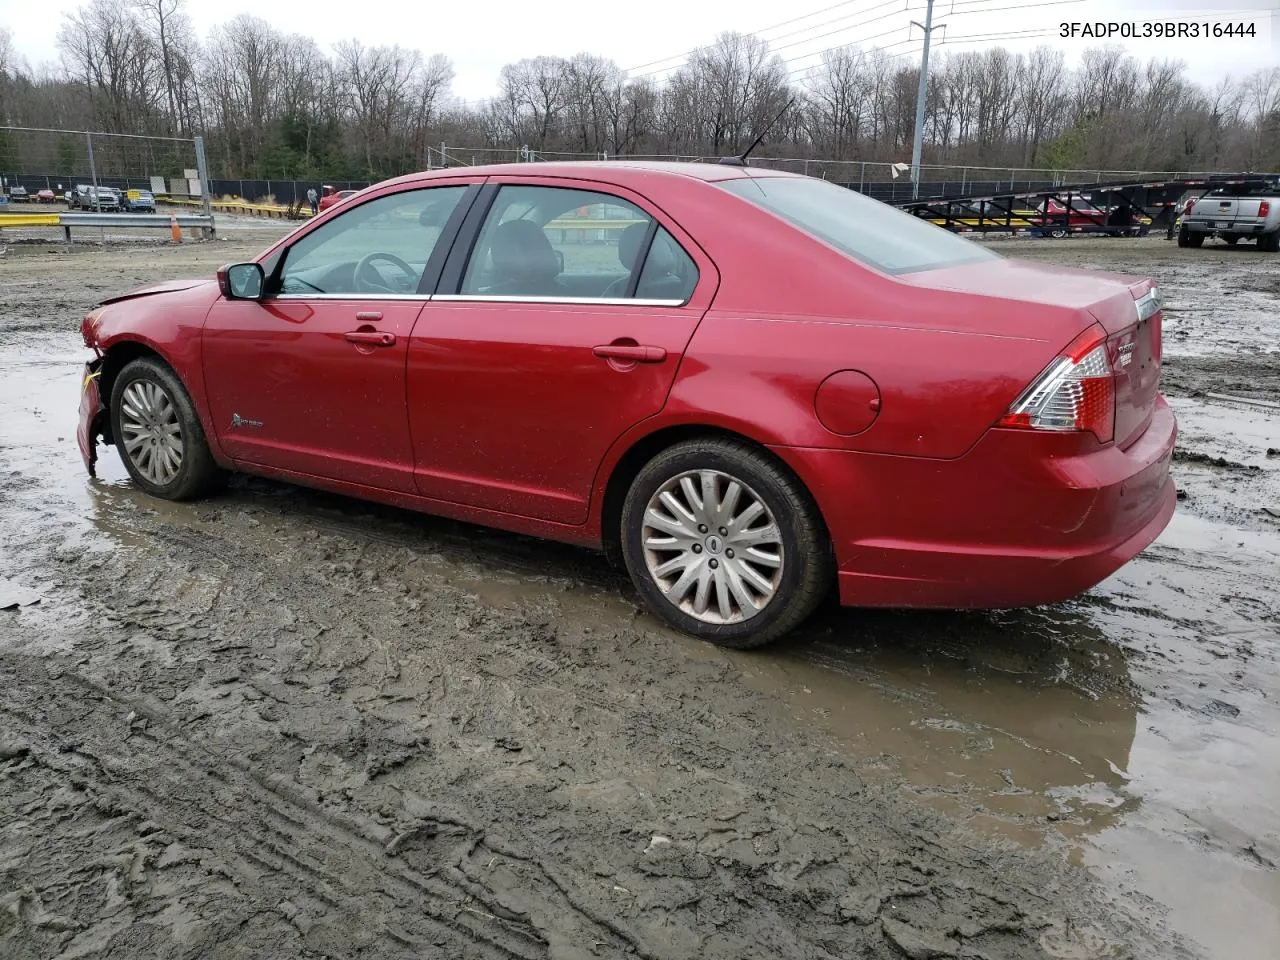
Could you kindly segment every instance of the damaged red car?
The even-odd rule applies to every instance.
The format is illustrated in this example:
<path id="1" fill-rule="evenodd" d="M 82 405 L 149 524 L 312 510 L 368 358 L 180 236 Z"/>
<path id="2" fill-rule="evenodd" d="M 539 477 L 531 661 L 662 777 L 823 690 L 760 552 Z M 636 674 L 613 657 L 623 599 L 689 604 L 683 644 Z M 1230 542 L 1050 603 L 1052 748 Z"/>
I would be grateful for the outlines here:
<path id="1" fill-rule="evenodd" d="M 1176 498 L 1169 471 L 1176 421 L 1160 393 L 1161 305 L 1152 280 L 1024 264 L 830 182 L 739 165 L 607 162 L 451 168 L 379 183 L 320 215 L 258 256 L 206 277 L 158 284 L 110 299 L 83 318 L 83 342 L 97 354 L 86 368 L 78 440 L 91 471 L 99 438 L 115 446 L 135 484 L 157 498 L 188 499 L 210 494 L 230 470 L 250 473 L 540 537 L 600 547 L 628 570 L 645 605 L 675 628 L 737 648 L 762 644 L 794 629 L 833 588 L 844 605 L 951 608 L 1028 606 L 1064 600 L 1087 590 L 1146 548 L 1170 521 Z"/>

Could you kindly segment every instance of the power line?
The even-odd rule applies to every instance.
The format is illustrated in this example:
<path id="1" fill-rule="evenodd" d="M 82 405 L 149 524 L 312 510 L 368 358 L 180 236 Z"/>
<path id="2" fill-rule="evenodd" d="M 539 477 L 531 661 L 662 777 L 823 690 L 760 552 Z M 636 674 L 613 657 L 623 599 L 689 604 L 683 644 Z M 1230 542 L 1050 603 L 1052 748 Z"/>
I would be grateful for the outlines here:
<path id="1" fill-rule="evenodd" d="M 894 16 L 898 16 L 907 12 L 912 8 L 905 6 L 901 9 L 893 11 L 843 26 L 825 33 L 810 36 L 775 46 L 770 42 L 770 53 L 776 54 L 778 50 L 783 50 L 847 32 L 874 23 L 880 22 Z M 886 1 L 860 12 L 865 13 L 890 5 L 897 5 L 905 0 L 886 0 Z M 659 73 L 672 72 L 680 67 L 676 66 L 633 77 L 632 79 L 643 79 Z M 859 38 L 858 42 L 864 42 L 896 31 L 905 28 L 905 23 L 902 27 L 898 27 L 870 38 Z M 805 30 L 816 29 L 828 25 L 828 21 L 820 24 L 815 24 Z M 784 59 L 784 65 L 791 60 Z M 691 52 L 696 53 L 704 47 Z M 813 54 L 808 54 L 800 56 L 809 56 Z"/>
<path id="2" fill-rule="evenodd" d="M 748 35 L 756 36 L 790 24 L 847 6 L 851 3 L 857 3 L 864 2 L 864 0 L 841 0 L 841 2 L 750 32 Z M 696 47 L 683 53 L 666 57 L 624 70 L 627 74 L 670 61 L 683 59 L 703 48 Z"/>

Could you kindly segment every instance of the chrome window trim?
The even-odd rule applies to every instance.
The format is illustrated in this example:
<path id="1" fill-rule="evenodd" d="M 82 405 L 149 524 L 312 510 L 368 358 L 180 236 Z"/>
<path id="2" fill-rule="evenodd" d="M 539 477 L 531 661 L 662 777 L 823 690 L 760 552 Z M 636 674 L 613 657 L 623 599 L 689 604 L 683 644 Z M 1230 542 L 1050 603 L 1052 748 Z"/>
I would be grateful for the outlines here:
<path id="1" fill-rule="evenodd" d="M 559 297 L 508 295 L 459 294 L 437 294 L 430 299 L 437 301 L 457 302 L 533 303 L 538 304 L 591 305 L 618 306 L 675 307 L 687 305 L 688 301 L 675 299 L 611 298 L 576 297 Z"/>
<path id="2" fill-rule="evenodd" d="M 337 293 L 279 294 L 265 299 L 272 300 L 372 300 L 399 301 L 405 300 L 420 301 L 424 302 L 431 299 L 430 295 L 422 294 L 381 294 L 353 292 L 349 293 Z"/>

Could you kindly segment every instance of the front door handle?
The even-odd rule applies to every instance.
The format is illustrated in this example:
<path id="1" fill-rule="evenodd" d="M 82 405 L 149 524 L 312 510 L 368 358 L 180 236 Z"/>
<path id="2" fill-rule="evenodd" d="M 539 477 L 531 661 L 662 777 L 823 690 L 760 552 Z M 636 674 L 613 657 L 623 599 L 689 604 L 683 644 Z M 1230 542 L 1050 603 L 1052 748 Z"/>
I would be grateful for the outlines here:
<path id="1" fill-rule="evenodd" d="M 593 355 L 599 358 L 632 363 L 661 363 L 667 358 L 667 351 L 663 348 L 655 346 L 627 344 L 609 344 L 593 347 Z"/>
<path id="2" fill-rule="evenodd" d="M 345 333 L 346 341 L 359 345 L 381 347 L 390 347 L 396 344 L 397 338 L 394 333 L 371 330 L 358 330 Z"/>

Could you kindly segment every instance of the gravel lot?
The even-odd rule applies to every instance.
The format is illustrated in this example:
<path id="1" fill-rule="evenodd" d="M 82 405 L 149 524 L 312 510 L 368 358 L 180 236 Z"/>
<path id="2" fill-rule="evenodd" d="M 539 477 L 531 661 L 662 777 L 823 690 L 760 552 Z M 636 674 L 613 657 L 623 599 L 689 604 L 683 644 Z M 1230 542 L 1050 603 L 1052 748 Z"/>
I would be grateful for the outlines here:
<path id="1" fill-rule="evenodd" d="M 1031 611 L 961 614 L 825 610 L 800 636 L 757 653 L 732 653 L 675 636 L 638 611 L 629 585 L 594 554 L 244 477 L 220 497 L 197 504 L 165 504 L 135 493 L 113 452 L 104 450 L 97 481 L 86 476 L 74 445 L 82 313 L 103 296 L 152 280 L 203 272 L 254 253 L 289 225 L 227 224 L 219 242 L 61 246 L 10 242 L 0 261 L 0 608 L 0 663 L 0 957 L 24 958 L 727 957 L 1271 959 L 1280 936 L 1280 763 L 1280 456 L 1280 410 L 1213 395 L 1280 402 L 1280 258 L 1216 244 L 1185 251 L 1162 239 L 993 240 L 1009 255 L 1156 276 L 1167 300 L 1165 384 L 1182 426 L 1175 466 L 1182 502 L 1166 535 L 1127 568 L 1077 602 Z"/>

